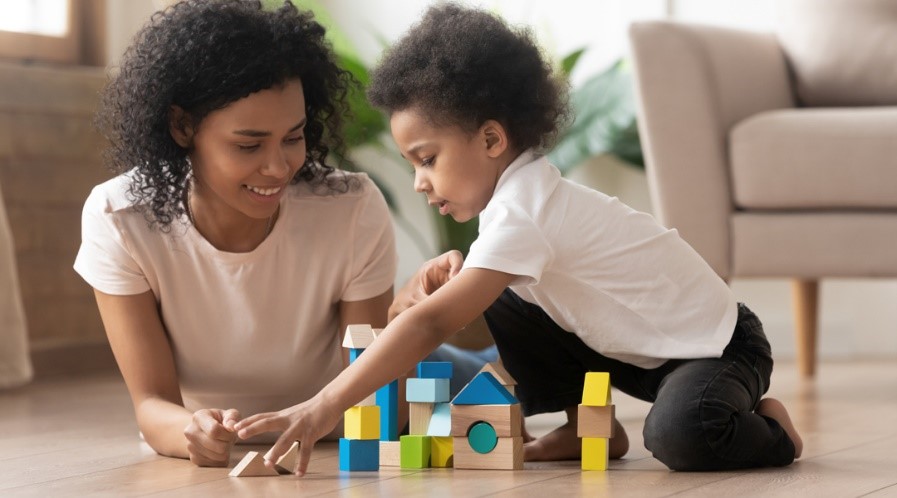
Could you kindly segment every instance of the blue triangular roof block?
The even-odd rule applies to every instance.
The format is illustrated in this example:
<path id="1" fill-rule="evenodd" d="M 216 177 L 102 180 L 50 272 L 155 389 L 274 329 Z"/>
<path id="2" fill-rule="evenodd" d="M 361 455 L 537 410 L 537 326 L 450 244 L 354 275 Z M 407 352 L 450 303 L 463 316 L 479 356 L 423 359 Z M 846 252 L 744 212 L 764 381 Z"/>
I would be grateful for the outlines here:
<path id="1" fill-rule="evenodd" d="M 475 376 L 473 380 L 464 387 L 453 400 L 451 404 L 460 405 L 514 404 L 519 402 L 490 372 L 481 372 Z"/>

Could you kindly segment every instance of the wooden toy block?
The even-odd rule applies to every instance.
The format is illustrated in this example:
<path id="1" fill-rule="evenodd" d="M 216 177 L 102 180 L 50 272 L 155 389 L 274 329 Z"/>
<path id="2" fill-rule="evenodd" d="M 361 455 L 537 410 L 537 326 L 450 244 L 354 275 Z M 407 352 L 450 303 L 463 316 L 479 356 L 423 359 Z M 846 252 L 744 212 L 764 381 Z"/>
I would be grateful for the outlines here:
<path id="1" fill-rule="evenodd" d="M 491 373 L 485 372 L 479 372 L 458 394 L 451 403 L 457 405 L 511 404 L 518 403 L 517 399 L 507 391 Z"/>
<path id="2" fill-rule="evenodd" d="M 380 441 L 380 466 L 399 467 L 400 465 L 401 449 L 401 445 L 400 441 Z"/>
<path id="3" fill-rule="evenodd" d="M 469 429 L 467 437 L 468 443 L 473 450 L 481 454 L 488 454 L 496 447 L 498 440 L 495 429 L 488 422 L 477 422 Z"/>
<path id="4" fill-rule="evenodd" d="M 481 454 L 477 452 L 469 445 L 467 437 L 453 437 L 454 448 L 453 464 L 455 469 L 484 469 L 507 470 L 523 470 L 523 437 L 498 438 L 495 448 L 487 454 Z"/>
<path id="5" fill-rule="evenodd" d="M 586 372 L 583 391 L 582 405 L 591 406 L 605 406 L 611 404 L 611 396 L 609 372 Z"/>
<path id="6" fill-rule="evenodd" d="M 398 441 L 398 381 L 395 380 L 375 391 L 376 403 L 380 408 L 381 417 L 380 420 L 381 427 L 380 434 L 380 439 L 386 441 Z"/>
<path id="7" fill-rule="evenodd" d="M 360 355 L 361 355 L 364 350 L 365 349 L 354 348 L 350 348 L 349 351 L 349 360 L 350 364 L 355 362 Z"/>
<path id="8" fill-rule="evenodd" d="M 441 378 L 450 379 L 453 374 L 453 364 L 450 362 L 420 362 L 417 367 L 417 378 Z"/>
<path id="9" fill-rule="evenodd" d="M 264 457 L 256 451 L 249 451 L 239 463 L 227 474 L 232 477 L 274 476 L 279 475 L 277 470 L 269 468 L 264 464 Z"/>
<path id="10" fill-rule="evenodd" d="M 427 432 L 434 409 L 435 403 L 409 403 L 409 435 L 427 435 Z"/>
<path id="11" fill-rule="evenodd" d="M 279 474 L 292 474 L 296 466 L 298 455 L 299 442 L 295 440 L 288 451 L 277 460 L 275 468 Z"/>
<path id="12" fill-rule="evenodd" d="M 448 403 L 437 403 L 434 407 L 433 413 L 426 431 L 426 435 L 441 437 L 451 436 L 452 428 L 451 405 Z"/>
<path id="13" fill-rule="evenodd" d="M 431 467 L 442 468 L 446 468 L 453 467 L 453 459 L 454 449 L 453 439 L 450 435 L 443 437 L 432 437 L 431 440 L 431 458 L 430 456 Z"/>
<path id="14" fill-rule="evenodd" d="M 347 327 L 343 342 L 341 347 L 353 349 L 363 349 L 370 346 L 375 338 L 373 330 L 369 324 L 352 324 Z"/>
<path id="15" fill-rule="evenodd" d="M 451 436 L 466 437 L 471 426 L 478 421 L 488 422 L 495 430 L 498 437 L 510 437 L 521 436 L 522 416 L 520 404 L 510 405 L 451 405 Z"/>
<path id="16" fill-rule="evenodd" d="M 516 381 L 507 371 L 500 362 L 494 362 L 490 363 L 487 363 L 479 372 L 486 372 L 490 373 L 505 387 L 518 385 Z"/>
<path id="17" fill-rule="evenodd" d="M 591 438 L 587 437 L 582 439 L 582 456 L 581 465 L 583 470 L 607 470 L 608 460 L 608 438 Z"/>
<path id="18" fill-rule="evenodd" d="M 346 410 L 344 417 L 344 433 L 346 439 L 359 440 L 379 440 L 380 436 L 380 406 L 355 406 Z"/>
<path id="19" fill-rule="evenodd" d="M 591 406 L 580 404 L 578 408 L 577 436 L 581 438 L 585 437 L 596 438 L 610 438 L 614 437 L 614 426 L 613 421 L 615 409 L 614 405 L 602 406 Z"/>
<path id="20" fill-rule="evenodd" d="M 400 439 L 400 468 L 411 468 L 415 469 L 426 468 L 430 467 L 431 447 L 431 437 L 423 435 L 403 435 Z"/>
<path id="21" fill-rule="evenodd" d="M 375 439 L 363 440 L 357 440 L 340 438 L 339 443 L 339 470 L 344 471 L 375 471 L 379 469 L 380 441 Z"/>
<path id="22" fill-rule="evenodd" d="M 376 406 L 376 392 L 375 392 L 373 393 L 372 393 L 367 397 L 356 404 L 355 406 Z"/>
<path id="23" fill-rule="evenodd" d="M 450 398 L 450 380 L 442 378 L 408 378 L 406 385 L 406 400 L 410 403 L 418 402 L 435 403 L 448 402 Z"/>

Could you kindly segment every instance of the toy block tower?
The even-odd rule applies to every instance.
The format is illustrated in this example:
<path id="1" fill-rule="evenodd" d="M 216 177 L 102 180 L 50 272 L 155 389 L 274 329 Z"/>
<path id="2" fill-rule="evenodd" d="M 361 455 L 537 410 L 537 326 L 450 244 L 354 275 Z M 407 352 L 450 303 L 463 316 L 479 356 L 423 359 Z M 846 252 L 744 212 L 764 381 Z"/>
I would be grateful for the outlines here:
<path id="1" fill-rule="evenodd" d="M 521 431 L 521 409 L 517 400 L 491 372 L 480 372 L 453 400 L 451 406 L 451 431 L 454 441 L 454 467 L 461 469 L 495 469 L 518 470 L 523 469 L 523 443 Z"/>
<path id="2" fill-rule="evenodd" d="M 582 402 L 578 407 L 578 419 L 577 434 L 582 440 L 582 470 L 606 470 L 608 463 L 608 451 L 609 439 L 614 436 L 613 430 L 614 406 L 611 402 L 609 372 L 587 372 L 585 378 Z"/>
<path id="3" fill-rule="evenodd" d="M 409 435 L 400 437 L 400 467 L 405 468 L 450 467 L 452 462 L 453 448 L 451 441 L 451 428 L 449 400 L 450 396 L 449 386 L 452 373 L 452 364 L 448 362 L 420 362 L 417 368 L 417 378 L 408 378 L 406 385 L 406 399 L 409 403 Z"/>
<path id="4" fill-rule="evenodd" d="M 381 424 L 380 409 L 374 402 L 373 394 L 359 404 L 348 409 L 344 415 L 344 427 L 345 437 L 339 440 L 339 469 L 346 471 L 379 470 L 379 444 Z M 365 348 L 369 346 L 375 339 L 373 329 L 368 325 L 349 325 L 342 346 L 349 349 L 350 363 L 355 361 Z"/>

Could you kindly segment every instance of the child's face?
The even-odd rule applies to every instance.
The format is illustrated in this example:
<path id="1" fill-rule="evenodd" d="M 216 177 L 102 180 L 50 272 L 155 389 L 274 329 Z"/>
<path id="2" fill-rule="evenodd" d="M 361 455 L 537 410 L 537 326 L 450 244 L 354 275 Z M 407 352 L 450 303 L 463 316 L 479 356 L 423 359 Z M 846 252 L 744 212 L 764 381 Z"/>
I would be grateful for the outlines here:
<path id="1" fill-rule="evenodd" d="M 392 113 L 390 122 L 391 131 L 401 153 L 413 166 L 415 175 L 414 186 L 416 191 L 426 194 L 429 204 L 438 207 L 441 215 L 451 215 L 457 222 L 465 222 L 477 216 L 487 205 L 505 165 L 496 159 L 494 149 L 483 128 L 472 134 L 457 126 L 434 126 L 416 110 L 408 109 Z"/>
<path id="2" fill-rule="evenodd" d="M 273 215 L 290 181 L 306 161 L 306 146 L 304 138 L 304 126 L 306 122 L 305 100 L 301 83 L 297 78 L 285 84 L 251 94 L 209 114 L 192 136 L 193 149 L 190 156 L 196 181 L 195 187 L 196 205 L 215 213 L 216 217 L 266 219 Z"/>

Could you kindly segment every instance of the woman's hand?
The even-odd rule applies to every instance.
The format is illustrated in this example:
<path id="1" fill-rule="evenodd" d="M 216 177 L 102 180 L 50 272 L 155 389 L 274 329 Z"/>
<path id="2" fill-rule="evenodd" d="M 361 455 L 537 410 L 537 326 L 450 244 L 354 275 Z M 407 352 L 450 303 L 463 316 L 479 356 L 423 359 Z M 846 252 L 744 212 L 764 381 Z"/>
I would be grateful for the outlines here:
<path id="1" fill-rule="evenodd" d="M 389 310 L 389 321 L 393 319 L 401 313 L 410 308 L 441 287 L 459 273 L 463 264 L 463 256 L 458 250 L 451 250 L 424 263 L 413 278 L 399 291 Z"/>
<path id="2" fill-rule="evenodd" d="M 230 452 L 236 440 L 235 424 L 241 419 L 238 410 L 202 409 L 195 412 L 190 423 L 184 430 L 184 435 L 188 441 L 187 448 L 190 461 L 201 467 L 224 467 L 229 464 Z"/>
<path id="3" fill-rule="evenodd" d="M 316 442 L 331 432 L 340 421 L 340 412 L 329 408 L 319 395 L 309 400 L 281 411 L 257 414 L 239 422 L 235 427 L 240 438 L 247 439 L 262 433 L 282 431 L 281 435 L 264 457 L 266 466 L 272 468 L 279 458 L 287 452 L 294 441 L 300 442 L 297 465 L 293 470 L 299 477 L 306 473 L 312 450 Z"/>

